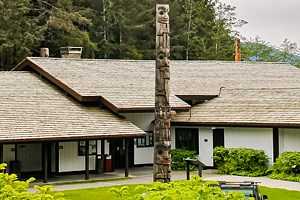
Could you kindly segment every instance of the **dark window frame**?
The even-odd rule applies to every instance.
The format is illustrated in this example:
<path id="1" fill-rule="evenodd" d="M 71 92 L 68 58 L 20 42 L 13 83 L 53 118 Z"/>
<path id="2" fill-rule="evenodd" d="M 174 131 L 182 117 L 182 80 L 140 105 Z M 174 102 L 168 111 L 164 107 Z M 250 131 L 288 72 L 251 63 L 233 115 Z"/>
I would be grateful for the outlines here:
<path id="1" fill-rule="evenodd" d="M 199 154 L 199 133 L 199 129 L 197 128 L 175 128 L 175 149 L 182 148 L 189 150 L 196 151 L 197 154 Z"/>
<path id="2" fill-rule="evenodd" d="M 97 155 L 97 140 L 89 140 L 89 155 Z M 78 141 L 78 156 L 85 156 L 85 151 L 86 141 Z"/>
<path id="3" fill-rule="evenodd" d="M 153 131 L 146 131 L 146 135 L 145 137 L 137 138 L 136 140 L 137 142 L 136 141 L 137 148 L 153 147 L 154 145 L 154 136 Z"/>

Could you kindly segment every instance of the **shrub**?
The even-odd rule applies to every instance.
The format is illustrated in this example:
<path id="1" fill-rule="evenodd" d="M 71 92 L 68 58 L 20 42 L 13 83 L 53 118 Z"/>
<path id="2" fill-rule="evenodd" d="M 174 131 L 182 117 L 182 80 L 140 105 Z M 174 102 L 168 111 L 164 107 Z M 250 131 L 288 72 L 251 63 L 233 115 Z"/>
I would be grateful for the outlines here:
<path id="1" fill-rule="evenodd" d="M 257 150 L 246 148 L 232 148 L 216 147 L 213 151 L 213 155 L 214 161 L 217 167 L 217 172 L 221 174 L 228 174 L 246 176 L 259 176 L 266 175 L 268 168 L 268 158 L 265 153 L 261 150 Z"/>
<path id="2" fill-rule="evenodd" d="M 0 172 L 0 199 L 13 199 L 40 200 L 47 200 L 45 199 L 54 200 L 62 200 L 64 199 L 60 197 L 64 194 L 60 193 L 57 193 L 53 195 L 48 193 L 50 193 L 52 189 L 52 185 L 37 186 L 33 186 L 38 190 L 36 193 L 32 194 L 31 193 L 27 191 L 31 182 L 35 180 L 34 178 L 31 178 L 26 181 L 19 181 L 17 175 L 13 174 L 10 175 L 7 173 Z M 6 170 L 5 169 L 7 165 L 7 163 L 0 164 L 0 171 Z"/>
<path id="3" fill-rule="evenodd" d="M 268 176 L 271 178 L 290 181 L 300 182 L 300 152 L 285 152 L 281 154 L 274 164 L 270 169 L 271 174 Z M 294 165 L 295 169 L 293 171 L 293 167 Z"/>
<path id="4" fill-rule="evenodd" d="M 211 186 L 209 182 L 203 181 L 203 179 L 197 176 L 192 176 L 192 180 L 185 180 L 167 183 L 155 182 L 147 186 L 137 186 L 136 190 L 143 191 L 139 194 L 134 195 L 127 192 L 129 191 L 125 189 L 108 189 L 117 195 L 120 200 L 124 199 L 131 200 L 129 199 L 140 200 L 165 200 L 192 199 L 227 200 L 244 200 L 247 198 L 241 193 L 230 192 L 228 193 L 223 193 L 219 187 L 215 187 Z M 123 193 L 125 194 L 120 195 L 120 192 Z"/>
<path id="5" fill-rule="evenodd" d="M 197 154 L 196 151 L 192 151 L 184 149 L 172 149 L 171 151 L 172 159 L 172 163 L 171 168 L 175 170 L 185 170 L 186 168 L 186 163 L 184 159 L 188 158 L 192 159 L 196 159 L 197 158 Z M 195 166 L 191 165 L 190 166 L 190 170 L 194 170 L 195 168 Z"/>

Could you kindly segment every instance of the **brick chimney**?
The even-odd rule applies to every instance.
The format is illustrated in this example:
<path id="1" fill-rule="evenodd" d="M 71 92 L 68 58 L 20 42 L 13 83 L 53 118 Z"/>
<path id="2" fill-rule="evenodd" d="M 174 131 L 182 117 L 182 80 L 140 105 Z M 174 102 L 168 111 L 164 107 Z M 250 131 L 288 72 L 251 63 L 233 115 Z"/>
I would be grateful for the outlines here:
<path id="1" fill-rule="evenodd" d="M 83 47 L 72 47 L 68 46 L 66 47 L 61 47 L 60 49 L 61 57 L 64 58 L 75 58 L 79 59 L 81 58 L 82 48 Z"/>

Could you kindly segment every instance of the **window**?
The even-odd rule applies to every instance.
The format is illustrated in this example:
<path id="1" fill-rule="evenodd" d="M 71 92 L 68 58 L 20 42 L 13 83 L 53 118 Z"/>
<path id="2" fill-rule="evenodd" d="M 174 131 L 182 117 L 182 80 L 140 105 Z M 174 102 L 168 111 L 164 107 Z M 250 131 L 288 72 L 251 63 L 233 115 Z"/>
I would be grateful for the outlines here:
<path id="1" fill-rule="evenodd" d="M 199 153 L 199 136 L 198 129 L 196 128 L 176 128 L 175 131 L 175 144 L 176 148 L 180 148 L 189 150 L 193 151 L 197 151 L 195 152 Z"/>
<path id="2" fill-rule="evenodd" d="M 137 138 L 137 147 L 149 147 L 153 146 L 153 131 L 148 131 L 147 133 L 146 131 L 146 136 L 141 138 Z"/>
<path id="3" fill-rule="evenodd" d="M 96 140 L 90 140 L 89 143 L 89 155 L 96 155 L 97 153 L 97 144 Z M 79 141 L 78 144 L 78 155 L 80 156 L 84 156 L 85 154 L 85 149 L 86 141 Z"/>

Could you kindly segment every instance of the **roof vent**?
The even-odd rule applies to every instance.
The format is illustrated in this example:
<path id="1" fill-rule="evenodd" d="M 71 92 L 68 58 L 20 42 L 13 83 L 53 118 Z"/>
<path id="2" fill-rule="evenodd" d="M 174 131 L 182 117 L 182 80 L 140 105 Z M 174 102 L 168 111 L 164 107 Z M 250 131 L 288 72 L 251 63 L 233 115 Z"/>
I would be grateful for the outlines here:
<path id="1" fill-rule="evenodd" d="M 66 47 L 61 47 L 60 49 L 61 57 L 64 58 L 81 58 L 82 48 L 83 47 L 72 47 L 68 46 Z"/>

